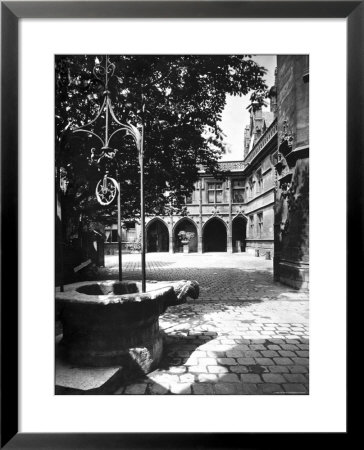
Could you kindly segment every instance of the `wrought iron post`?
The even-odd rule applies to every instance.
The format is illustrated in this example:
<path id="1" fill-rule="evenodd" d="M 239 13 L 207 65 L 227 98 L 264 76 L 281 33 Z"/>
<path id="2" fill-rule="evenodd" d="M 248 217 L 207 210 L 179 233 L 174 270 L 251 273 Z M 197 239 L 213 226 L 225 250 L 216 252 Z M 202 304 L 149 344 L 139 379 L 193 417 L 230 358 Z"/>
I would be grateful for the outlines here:
<path id="1" fill-rule="evenodd" d="M 140 150 L 139 165 L 140 163 L 140 198 L 141 202 L 140 206 L 141 210 L 141 259 L 142 281 L 142 292 L 146 292 L 146 262 L 145 251 L 146 253 L 145 244 L 145 206 L 144 183 L 144 153 L 143 155 L 144 147 L 144 125 L 142 125 L 141 133 Z"/>
<path id="2" fill-rule="evenodd" d="M 119 178 L 117 182 L 118 186 L 117 209 L 118 225 L 117 223 L 118 237 L 118 257 L 119 277 L 119 281 L 122 281 L 122 244 L 121 223 L 121 196 L 120 183 Z"/>
<path id="3" fill-rule="evenodd" d="M 56 236 L 56 240 L 58 249 L 58 258 L 60 270 L 60 278 L 59 282 L 60 286 L 60 291 L 64 293 L 64 269 L 63 246 L 64 241 L 63 236 L 62 211 L 62 202 L 60 184 L 61 181 L 60 168 L 61 167 L 57 166 L 56 171 L 55 203 L 56 211 L 56 221 L 58 217 L 59 224 L 58 227 L 58 236 Z"/>
<path id="4" fill-rule="evenodd" d="M 146 277 L 145 258 L 145 213 L 144 190 L 144 160 L 143 147 L 144 129 L 143 114 L 141 118 L 141 132 L 133 124 L 120 122 L 116 116 L 113 108 L 108 87 L 109 80 L 114 74 L 115 68 L 115 64 L 110 62 L 109 57 L 106 55 L 104 67 L 97 59 L 93 72 L 96 78 L 100 80 L 104 76 L 104 98 L 101 106 L 95 118 L 84 125 L 76 128 L 71 131 L 74 133 L 81 132 L 94 137 L 98 139 L 101 144 L 101 149 L 91 149 L 91 158 L 99 164 L 103 160 L 107 161 L 113 159 L 119 150 L 111 147 L 111 141 L 115 135 L 121 132 L 132 137 L 134 141 L 139 154 L 140 173 L 141 221 L 141 255 L 142 277 L 142 291 L 145 292 Z M 96 188 L 96 196 L 100 204 L 105 205 L 109 205 L 114 200 L 116 193 L 113 185 L 117 184 L 118 196 L 118 236 L 119 258 L 119 281 L 122 277 L 121 256 L 122 252 L 121 231 L 120 178 L 117 182 L 113 179 L 105 175 L 104 179 L 100 180 Z M 105 123 L 103 135 L 97 134 L 93 128 L 96 121 L 101 118 L 103 112 L 105 112 Z M 112 119 L 116 125 L 116 129 L 109 131 L 110 122 Z M 142 97 L 142 113 L 144 113 L 143 95 Z"/>

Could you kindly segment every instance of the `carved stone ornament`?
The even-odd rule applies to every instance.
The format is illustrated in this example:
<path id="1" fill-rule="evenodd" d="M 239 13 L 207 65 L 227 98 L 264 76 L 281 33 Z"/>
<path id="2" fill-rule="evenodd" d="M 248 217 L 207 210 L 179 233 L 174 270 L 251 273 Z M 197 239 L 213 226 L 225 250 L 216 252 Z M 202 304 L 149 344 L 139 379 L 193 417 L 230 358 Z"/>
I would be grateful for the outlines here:
<path id="1" fill-rule="evenodd" d="M 280 152 L 277 152 L 277 160 L 274 166 L 279 176 L 281 175 L 284 170 L 287 166 L 286 160 Z"/>
<path id="2" fill-rule="evenodd" d="M 282 222 L 281 221 L 280 228 L 281 234 L 286 235 L 288 233 L 289 229 L 289 221 L 287 218 L 286 221 Z"/>
<path id="3" fill-rule="evenodd" d="M 281 191 L 281 195 L 283 198 L 287 198 L 290 194 L 291 185 L 292 177 L 292 173 L 287 173 L 284 177 L 280 179 L 279 183 Z"/>
<path id="4" fill-rule="evenodd" d="M 219 211 L 217 207 L 218 206 L 214 206 L 211 211 L 211 214 L 214 216 L 219 215 Z"/>
<path id="5" fill-rule="evenodd" d="M 282 133 L 279 146 L 279 151 L 284 157 L 292 151 L 292 149 L 294 138 L 293 134 L 289 128 L 288 125 L 288 120 L 284 120 L 282 126 Z"/>

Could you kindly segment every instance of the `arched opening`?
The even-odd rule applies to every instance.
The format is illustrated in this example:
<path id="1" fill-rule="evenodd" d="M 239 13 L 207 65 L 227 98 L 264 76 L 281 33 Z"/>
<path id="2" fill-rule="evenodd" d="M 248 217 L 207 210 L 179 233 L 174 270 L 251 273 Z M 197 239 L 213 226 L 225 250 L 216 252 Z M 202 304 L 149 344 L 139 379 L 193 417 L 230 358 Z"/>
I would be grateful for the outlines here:
<path id="1" fill-rule="evenodd" d="M 232 223 L 232 238 L 233 252 L 245 252 L 246 246 L 246 226 L 247 222 L 246 219 L 241 216 L 235 217 Z"/>
<path id="2" fill-rule="evenodd" d="M 169 252 L 169 234 L 167 226 L 160 220 L 154 220 L 149 224 L 147 226 L 147 234 L 146 238 L 147 244 L 147 252 Z"/>
<path id="3" fill-rule="evenodd" d="M 189 252 L 197 252 L 198 246 L 198 239 L 197 228 L 195 224 L 188 218 L 184 218 L 179 221 L 176 225 L 174 231 L 174 252 L 183 252 L 183 245 L 178 235 L 182 231 L 194 233 L 194 237 L 191 238 L 188 244 L 188 248 Z"/>
<path id="4" fill-rule="evenodd" d="M 203 252 L 227 252 L 227 233 L 225 224 L 221 220 L 217 218 L 213 218 L 207 222 L 204 228 L 203 233 Z"/>

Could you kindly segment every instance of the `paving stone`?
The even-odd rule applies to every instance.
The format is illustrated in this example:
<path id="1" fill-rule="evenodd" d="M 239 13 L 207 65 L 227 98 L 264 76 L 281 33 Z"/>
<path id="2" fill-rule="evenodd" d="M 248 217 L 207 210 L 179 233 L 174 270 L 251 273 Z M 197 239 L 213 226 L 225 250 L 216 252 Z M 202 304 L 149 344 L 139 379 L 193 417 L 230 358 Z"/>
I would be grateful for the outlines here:
<path id="1" fill-rule="evenodd" d="M 243 384 L 237 385 L 237 392 L 238 392 L 244 395 L 254 395 L 258 394 L 258 392 L 257 385 L 253 383 L 245 383 L 247 384 Z"/>
<path id="2" fill-rule="evenodd" d="M 248 373 L 248 369 L 247 366 L 237 365 L 239 366 L 230 366 L 229 368 L 230 372 L 239 373 Z"/>
<path id="3" fill-rule="evenodd" d="M 184 366 L 173 366 L 169 368 L 169 372 L 172 374 L 182 374 L 186 372 L 187 370 L 188 369 Z"/>
<path id="4" fill-rule="evenodd" d="M 205 366 L 189 366 L 188 369 L 189 372 L 192 373 L 206 373 L 207 371 L 207 367 Z"/>
<path id="5" fill-rule="evenodd" d="M 276 357 L 278 358 L 273 358 L 274 362 L 278 365 L 290 365 L 294 362 L 291 359 L 283 357 Z"/>
<path id="6" fill-rule="evenodd" d="M 265 357 L 270 358 L 274 357 L 278 357 L 279 355 L 276 351 L 270 350 L 265 350 L 260 353 Z"/>
<path id="7" fill-rule="evenodd" d="M 248 350 L 244 352 L 244 357 L 251 358 L 249 357 L 254 358 L 261 357 L 261 353 L 257 351 Z"/>
<path id="8" fill-rule="evenodd" d="M 307 383 L 307 381 L 306 377 L 302 374 L 284 374 L 284 378 L 286 379 L 288 383 Z"/>
<path id="9" fill-rule="evenodd" d="M 218 364 L 223 365 L 237 365 L 237 363 L 236 359 L 232 358 L 218 358 L 217 360 Z"/>
<path id="10" fill-rule="evenodd" d="M 170 392 L 174 394 L 180 394 L 187 395 L 192 393 L 191 389 L 191 385 L 188 383 L 175 383 L 170 386 Z"/>
<path id="11" fill-rule="evenodd" d="M 299 365 L 304 365 L 308 366 L 309 364 L 309 359 L 307 358 L 302 358 L 296 357 L 298 358 L 292 358 L 293 363 Z"/>
<path id="12" fill-rule="evenodd" d="M 278 366 L 274 365 L 272 366 L 268 366 L 269 371 L 272 373 L 288 373 L 289 371 L 288 366 Z"/>
<path id="13" fill-rule="evenodd" d="M 297 351 L 295 352 L 297 356 L 302 357 L 308 358 L 309 356 L 309 351 L 299 350 L 301 351 Z"/>
<path id="14" fill-rule="evenodd" d="M 279 394 L 284 392 L 284 391 L 283 387 L 278 384 L 270 383 L 262 383 L 257 386 L 258 388 L 258 392 L 262 394 L 268 395 L 273 394 Z"/>
<path id="15" fill-rule="evenodd" d="M 281 348 L 284 350 L 288 350 L 293 351 L 298 350 L 298 345 L 290 344 L 281 344 Z"/>
<path id="16" fill-rule="evenodd" d="M 290 384 L 283 384 L 283 387 L 286 392 L 291 394 L 295 394 L 308 393 L 308 391 L 303 384 L 296 383 L 292 384 L 294 383 Z"/>
<path id="17" fill-rule="evenodd" d="M 216 359 L 214 358 L 199 358 L 198 360 L 198 364 L 201 365 L 205 366 L 212 365 L 216 365 Z"/>
<path id="18" fill-rule="evenodd" d="M 227 352 L 213 351 L 207 351 L 207 355 L 208 357 L 221 358 L 226 356 L 230 356 L 231 355 L 227 355 Z"/>
<path id="19" fill-rule="evenodd" d="M 238 358 L 237 360 L 238 364 L 243 365 L 248 365 L 255 364 L 255 360 L 252 358 Z"/>
<path id="20" fill-rule="evenodd" d="M 244 374 L 240 375 L 241 379 L 243 383 L 261 383 L 262 381 L 261 377 L 257 374 L 253 374 L 249 373 L 250 374 Z"/>
<path id="21" fill-rule="evenodd" d="M 277 384 L 286 382 L 285 378 L 282 375 L 278 374 L 270 373 L 268 374 L 263 374 L 262 377 L 265 382 L 270 383 L 277 383 Z"/>
<path id="22" fill-rule="evenodd" d="M 193 393 L 197 395 L 213 395 L 214 393 L 213 389 L 213 385 L 208 383 L 197 383 L 192 386 Z"/>
<path id="23" fill-rule="evenodd" d="M 226 367 L 222 366 L 214 366 L 212 365 L 207 367 L 209 373 L 227 373 L 228 371 L 228 369 Z"/>
<path id="24" fill-rule="evenodd" d="M 195 381 L 196 377 L 196 375 L 191 373 L 186 373 L 179 376 L 179 381 L 182 383 L 193 383 Z M 200 376 L 199 374 L 198 376 Z"/>
<path id="25" fill-rule="evenodd" d="M 281 350 L 280 352 L 279 350 L 279 354 L 283 357 L 294 357 L 296 356 L 294 352 L 285 350 Z"/>
<path id="26" fill-rule="evenodd" d="M 240 382 L 238 375 L 229 373 L 225 373 L 227 374 L 218 374 L 218 379 L 223 382 Z M 306 380 L 305 381 L 306 383 Z"/>
<path id="27" fill-rule="evenodd" d="M 281 344 L 281 346 L 280 346 L 276 344 L 269 344 L 271 345 L 267 345 L 267 348 L 270 350 L 281 350 L 281 347 L 285 344 Z"/>
<path id="28" fill-rule="evenodd" d="M 244 357 L 245 355 L 245 351 L 243 350 L 234 350 L 236 349 L 229 351 L 226 352 L 226 356 L 229 357 L 237 358 L 240 357 Z"/>
<path id="29" fill-rule="evenodd" d="M 261 344 L 253 344 L 248 346 L 252 350 L 258 350 L 256 351 L 262 350 L 266 350 L 265 346 Z"/>
<path id="30" fill-rule="evenodd" d="M 197 350 L 198 351 L 194 351 L 191 356 L 194 358 L 205 358 L 207 357 L 207 353 L 205 351 Z"/>
<path id="31" fill-rule="evenodd" d="M 273 365 L 275 364 L 273 360 L 269 358 L 262 357 L 260 358 L 255 358 L 256 363 L 263 366 L 268 366 Z"/>
<path id="32" fill-rule="evenodd" d="M 155 372 L 153 373 L 148 375 L 149 380 L 150 380 L 157 383 L 172 383 L 180 381 L 177 375 L 173 375 L 165 372 Z"/>
<path id="33" fill-rule="evenodd" d="M 149 393 L 149 394 L 156 395 L 164 395 L 169 393 L 169 389 L 168 386 L 164 386 L 160 384 L 155 383 L 153 384 L 148 384 L 148 388 L 147 389 Z"/>
<path id="34" fill-rule="evenodd" d="M 216 382 L 218 379 L 217 375 L 215 374 L 208 373 L 198 374 L 198 381 L 201 382 Z"/>
<path id="35" fill-rule="evenodd" d="M 253 365 L 247 366 L 248 370 L 248 373 L 259 374 L 259 375 L 263 373 L 268 372 L 268 367 L 270 366 L 264 366 L 257 364 Z"/>
<path id="36" fill-rule="evenodd" d="M 215 394 L 220 395 L 233 395 L 237 393 L 236 383 L 228 383 L 222 382 L 224 383 L 218 383 L 214 384 L 214 388 Z"/>
<path id="37" fill-rule="evenodd" d="M 291 373 L 307 373 L 308 371 L 308 367 L 306 366 L 294 365 L 292 366 L 287 366 Z"/>
<path id="38" fill-rule="evenodd" d="M 141 395 L 145 394 L 147 387 L 147 383 L 142 383 L 144 384 L 136 384 L 130 385 L 126 387 L 124 393 L 128 395 Z"/>

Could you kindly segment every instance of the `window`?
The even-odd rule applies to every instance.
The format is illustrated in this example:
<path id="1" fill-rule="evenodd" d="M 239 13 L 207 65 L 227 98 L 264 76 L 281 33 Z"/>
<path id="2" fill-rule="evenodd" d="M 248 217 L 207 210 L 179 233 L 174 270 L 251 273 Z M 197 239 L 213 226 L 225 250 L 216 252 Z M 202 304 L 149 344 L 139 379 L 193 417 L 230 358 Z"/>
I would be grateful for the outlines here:
<path id="1" fill-rule="evenodd" d="M 186 196 L 185 197 L 185 203 L 188 204 L 192 204 L 192 193 Z"/>
<path id="2" fill-rule="evenodd" d="M 263 212 L 262 212 L 257 215 L 258 219 L 258 234 L 259 238 L 261 238 L 263 233 Z"/>
<path id="3" fill-rule="evenodd" d="M 254 235 L 254 217 L 252 214 L 249 218 L 250 232 L 250 237 L 253 237 Z"/>
<path id="4" fill-rule="evenodd" d="M 258 170 L 256 175 L 257 181 L 257 185 L 256 187 L 257 193 L 261 193 L 263 190 L 263 177 L 261 171 L 262 170 Z"/>
<path id="5" fill-rule="evenodd" d="M 126 223 L 125 224 L 125 240 L 128 242 L 134 242 L 136 238 L 136 230 L 135 223 L 132 223 L 128 222 Z"/>
<path id="6" fill-rule="evenodd" d="M 233 188 L 233 203 L 243 203 L 244 201 L 244 190 L 245 192 L 243 181 L 241 180 L 235 180 L 232 182 Z"/>
<path id="7" fill-rule="evenodd" d="M 114 242 L 118 242 L 118 238 L 117 229 L 112 229 L 114 230 L 107 230 L 105 231 L 106 237 L 106 242 L 110 242 L 108 243 Z"/>
<path id="8" fill-rule="evenodd" d="M 222 203 L 222 183 L 209 183 L 208 186 L 208 203 Z"/>

